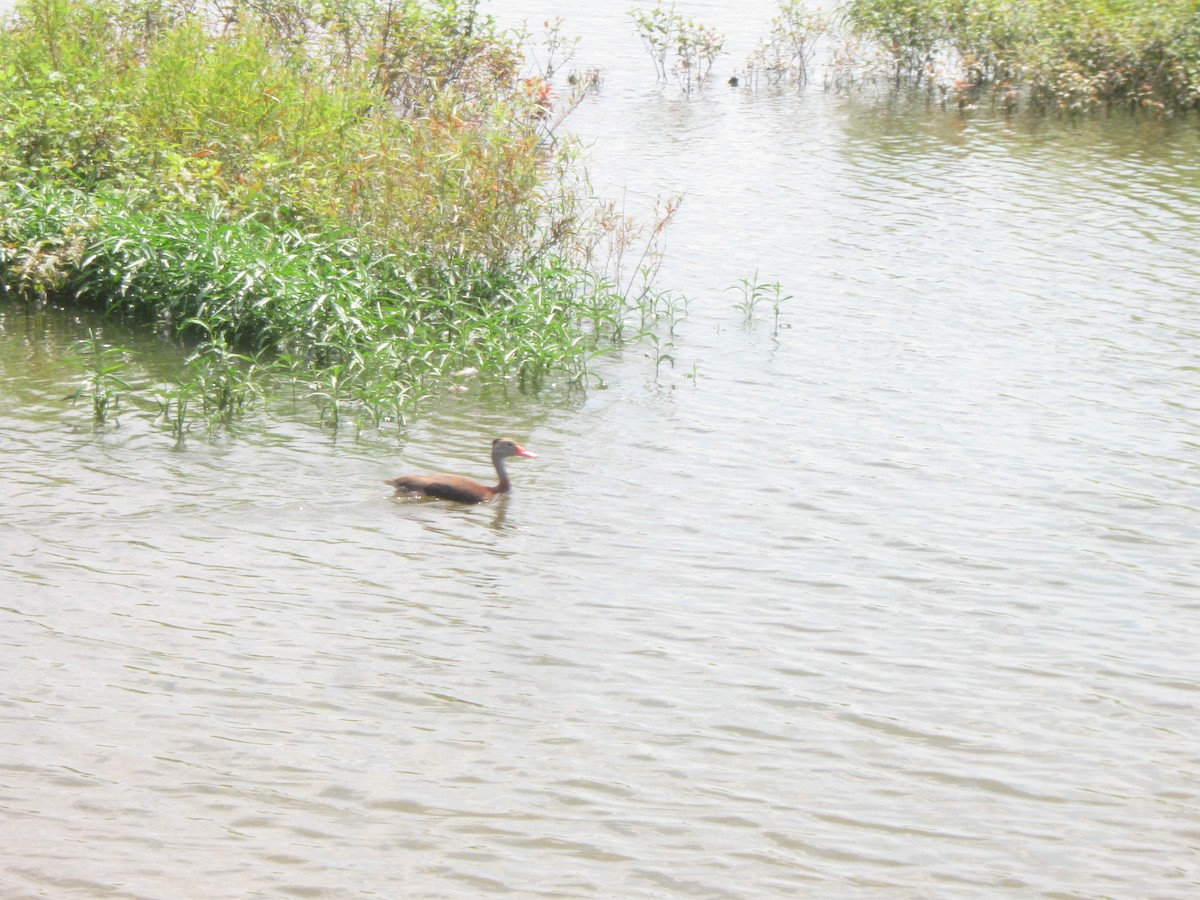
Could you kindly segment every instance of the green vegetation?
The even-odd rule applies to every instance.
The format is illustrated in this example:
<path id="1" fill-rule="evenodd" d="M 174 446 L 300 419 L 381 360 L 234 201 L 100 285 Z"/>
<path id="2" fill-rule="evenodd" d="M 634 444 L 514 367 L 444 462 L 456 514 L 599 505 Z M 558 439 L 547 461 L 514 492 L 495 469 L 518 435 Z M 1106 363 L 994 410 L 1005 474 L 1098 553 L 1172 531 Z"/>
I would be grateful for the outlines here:
<path id="1" fill-rule="evenodd" d="M 553 372 L 586 384 L 588 358 L 623 337 L 629 312 L 644 319 L 659 301 L 648 282 L 662 228 L 674 208 L 645 228 L 590 201 L 573 145 L 553 131 L 594 76 L 571 77 L 576 94 L 561 99 L 548 78 L 570 48 L 554 31 L 543 70 L 523 77 L 518 36 L 501 33 L 473 0 L 261 0 L 239 3 L 186 0 L 22 0 L 0 34 L 0 293 L 30 303 L 78 303 L 173 327 L 194 351 L 178 383 L 156 398 L 165 422 L 182 438 L 190 412 L 227 420 L 280 384 L 320 405 L 325 421 L 336 427 L 352 409 L 369 420 L 400 418 L 410 404 L 455 372 L 476 368 L 485 377 L 534 388 Z M 642 247 L 635 273 L 605 251 Z"/>
<path id="2" fill-rule="evenodd" d="M 1008 108 L 1024 97 L 1036 106 L 1076 112 L 1121 105 L 1155 111 L 1187 111 L 1200 106 L 1200 6 L 1193 0 L 1035 0 L 1018 4 L 1007 0 L 847 0 L 841 10 L 843 28 L 854 38 L 866 40 L 883 59 L 896 83 L 925 83 L 957 94 L 963 103 L 972 99 L 986 86 L 996 90 Z M 866 59 L 861 47 L 853 46 L 842 61 Z"/>
<path id="3" fill-rule="evenodd" d="M 769 31 L 729 83 L 753 88 L 808 83 L 818 65 L 824 66 L 826 88 L 858 89 L 871 84 L 925 87 L 966 107 L 980 101 L 986 88 L 1009 111 L 1025 100 L 1037 109 L 1079 112 L 1123 106 L 1171 115 L 1200 107 L 1200 4 L 1195 0 L 1033 0 L 848 0 L 812 10 L 804 0 L 781 0 Z M 690 96 L 707 81 L 725 41 L 720 34 L 682 15 L 673 3 L 658 0 L 653 7 L 628 12 L 662 82 L 673 76 Z"/>
<path id="4" fill-rule="evenodd" d="M 724 36 L 694 20 L 684 18 L 673 3 L 664 4 L 662 0 L 656 0 L 655 6 L 648 10 L 630 9 L 629 14 L 646 49 L 654 63 L 658 79 L 665 83 L 673 75 L 687 95 L 699 90 L 710 76 L 713 64 L 724 46 Z"/>
<path id="5" fill-rule="evenodd" d="M 679 203 L 672 197 L 644 225 L 590 196 L 575 145 L 556 130 L 600 74 L 566 70 L 577 46 L 554 22 L 523 63 L 520 36 L 504 32 L 468 0 L 20 0 L 0 31 L 0 295 L 30 305 L 81 304 L 176 331 L 184 363 L 177 378 L 134 405 L 154 409 L 179 440 L 193 415 L 221 426 L 266 396 L 285 394 L 313 403 L 330 428 L 404 420 L 411 405 L 440 385 L 476 377 L 534 390 L 549 379 L 586 386 L 596 378 L 589 361 L 620 342 L 650 335 L 656 371 L 670 364 L 675 322 L 686 309 L 654 289 L 663 232 Z M 916 85 L 967 107 L 990 94 L 1004 105 L 1073 111 L 1124 106 L 1166 115 L 1200 106 L 1200 7 L 1195 0 L 1030 0 L 847 0 L 832 14 L 810 11 L 803 0 L 782 0 L 768 36 L 746 62 L 747 85 L 809 82 L 823 65 L 827 86 Z M 629 13 L 662 81 L 675 80 L 690 97 L 709 80 L 724 37 L 661 1 Z M 93 335 L 76 360 L 96 426 L 104 426 L 132 390 L 120 374 L 131 355 Z M 781 289 L 751 281 L 743 285 L 745 312 L 769 299 L 778 317 Z"/>
<path id="6" fill-rule="evenodd" d="M 739 292 L 742 298 L 733 306 L 744 315 L 747 325 L 754 321 L 758 307 L 765 303 L 769 303 L 773 312 L 774 333 L 777 337 L 782 327 L 791 327 L 781 325 L 781 308 L 784 303 L 795 298 L 792 294 L 784 294 L 782 284 L 778 281 L 766 283 L 758 281 L 757 271 L 752 278 L 741 278 L 738 284 L 726 290 Z"/>
<path id="7" fill-rule="evenodd" d="M 128 365 L 129 351 L 123 348 L 105 345 L 99 338 L 94 330 L 89 329 L 88 339 L 75 342 L 75 350 L 80 354 L 65 361 L 68 365 L 80 370 L 83 375 L 83 381 L 75 392 L 67 398 L 74 404 L 86 396 L 91 402 L 93 425 L 101 428 L 114 416 L 122 394 L 130 389 L 130 385 L 119 375 Z"/>
<path id="8" fill-rule="evenodd" d="M 778 14 L 772 21 L 770 35 L 750 54 L 744 74 L 748 85 L 757 88 L 760 78 L 765 78 L 768 84 L 775 85 L 791 81 L 801 85 L 807 83 L 815 57 L 824 38 L 830 33 L 832 26 L 829 14 L 824 10 L 810 10 L 803 0 L 781 0 Z"/>

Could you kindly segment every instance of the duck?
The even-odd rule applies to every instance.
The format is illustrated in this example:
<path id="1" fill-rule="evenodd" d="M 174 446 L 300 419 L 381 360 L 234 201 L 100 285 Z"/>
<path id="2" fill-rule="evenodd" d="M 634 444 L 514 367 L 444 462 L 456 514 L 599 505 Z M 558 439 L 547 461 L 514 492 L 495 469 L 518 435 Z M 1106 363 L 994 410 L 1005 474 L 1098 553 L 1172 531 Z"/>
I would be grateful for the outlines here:
<path id="1" fill-rule="evenodd" d="M 537 454 L 527 449 L 509 437 L 496 437 L 492 443 L 491 457 L 500 482 L 494 487 L 488 486 L 464 476 L 453 474 L 424 474 L 406 475 L 383 481 L 395 488 L 396 493 L 420 497 L 429 497 L 470 504 L 485 503 L 511 492 L 512 486 L 504 461 L 510 457 L 537 458 Z"/>

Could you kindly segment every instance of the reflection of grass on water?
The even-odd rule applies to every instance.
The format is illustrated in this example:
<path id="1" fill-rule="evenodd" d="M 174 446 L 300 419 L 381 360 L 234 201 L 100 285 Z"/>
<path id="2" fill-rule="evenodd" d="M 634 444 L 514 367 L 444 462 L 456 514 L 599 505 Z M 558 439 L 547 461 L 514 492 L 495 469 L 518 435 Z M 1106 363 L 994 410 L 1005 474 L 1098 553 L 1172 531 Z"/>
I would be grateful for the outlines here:
<path id="1" fill-rule="evenodd" d="M 378 0 L 306 5 L 283 0 L 238 4 L 177 0 L 20 0 L 0 38 L 0 293 L 31 303 L 87 304 L 116 314 L 163 323 L 200 342 L 175 387 L 159 394 L 164 420 L 180 438 L 191 414 L 227 422 L 264 392 L 283 385 L 316 404 L 333 428 L 351 411 L 367 422 L 402 417 L 411 404 L 460 371 L 534 390 L 548 378 L 587 385 L 590 357 L 627 335 L 626 322 L 654 318 L 661 298 L 650 282 L 673 203 L 645 225 L 591 201 L 575 145 L 554 130 L 595 82 L 595 73 L 572 73 L 561 87 L 550 80 L 571 49 L 552 28 L 547 56 L 524 76 L 518 43 L 478 10 L 478 0 Z M 89 382 L 89 390 L 112 381 L 115 370 Z"/>

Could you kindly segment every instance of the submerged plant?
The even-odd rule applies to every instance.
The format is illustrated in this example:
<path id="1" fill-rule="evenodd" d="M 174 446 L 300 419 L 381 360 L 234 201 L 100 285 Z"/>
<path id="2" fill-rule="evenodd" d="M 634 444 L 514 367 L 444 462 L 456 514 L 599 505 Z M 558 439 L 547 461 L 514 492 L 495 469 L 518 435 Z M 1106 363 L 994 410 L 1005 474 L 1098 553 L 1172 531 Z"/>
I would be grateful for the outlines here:
<path id="1" fill-rule="evenodd" d="M 694 20 L 684 18 L 672 3 L 664 4 L 663 0 L 658 0 L 650 10 L 631 9 L 628 14 L 633 20 L 638 33 L 655 66 L 658 80 L 665 83 L 672 75 L 688 96 L 702 87 L 710 75 L 713 65 L 724 47 L 724 35 Z"/>
<path id="2" fill-rule="evenodd" d="M 75 404 L 85 396 L 91 403 L 93 425 L 98 428 L 106 425 L 115 412 L 124 393 L 133 389 L 119 374 L 127 367 L 131 350 L 103 343 L 94 329 L 89 329 L 87 339 L 75 342 L 74 346 L 80 355 L 67 359 L 66 364 L 82 371 L 84 378 L 76 391 L 66 398 Z"/>
<path id="3" fill-rule="evenodd" d="M 155 399 L 161 418 L 166 424 L 178 448 L 183 445 L 187 434 L 191 396 L 194 386 L 193 382 L 180 382 L 157 395 Z"/>
<path id="4" fill-rule="evenodd" d="M 1000 0 L 848 0 L 839 11 L 847 40 L 835 63 L 835 84 L 841 86 L 874 76 L 884 68 L 894 86 L 920 86 L 954 100 L 964 109 L 975 105 L 989 88 L 994 101 L 1008 112 L 1023 98 L 1039 108 L 1075 113 L 1121 105 L 1156 115 L 1200 108 L 1200 26 L 1194 0 L 1129 0 L 1117 3 L 1063 3 L 1041 0 L 1018 4 Z"/>
<path id="5" fill-rule="evenodd" d="M 203 414 L 210 423 L 228 424 L 241 415 L 247 407 L 261 392 L 261 381 L 256 376 L 257 360 L 245 354 L 236 352 L 230 347 L 227 336 L 207 322 L 197 319 L 190 319 L 185 323 L 185 327 L 202 329 L 207 335 L 187 361 L 187 370 L 190 375 L 186 393 L 179 395 L 185 398 L 194 395 L 200 403 Z"/>
<path id="6" fill-rule="evenodd" d="M 819 46 L 830 31 L 832 26 L 829 14 L 824 9 L 810 10 L 803 0 L 781 0 L 778 15 L 772 20 L 771 33 L 748 58 L 745 73 L 749 86 L 756 86 L 761 73 L 772 86 L 791 80 L 800 85 L 808 83 L 811 68 Z"/>
<path id="7" fill-rule="evenodd" d="M 794 295 L 783 293 L 781 282 L 760 282 L 756 271 L 753 277 L 740 279 L 738 284 L 726 289 L 730 291 L 738 291 L 741 295 L 740 299 L 734 304 L 734 308 L 743 313 L 746 323 L 753 321 L 758 306 L 769 302 L 773 314 L 774 332 L 776 335 L 780 328 L 781 306 L 789 300 L 794 299 Z"/>
<path id="8" fill-rule="evenodd" d="M 654 361 L 655 366 L 654 375 L 654 382 L 658 383 L 663 365 L 668 364 L 673 369 L 675 365 L 675 359 L 670 351 L 674 349 L 672 342 L 661 340 L 657 335 L 651 334 L 650 339 L 653 345 L 653 351 L 646 356 Z"/>

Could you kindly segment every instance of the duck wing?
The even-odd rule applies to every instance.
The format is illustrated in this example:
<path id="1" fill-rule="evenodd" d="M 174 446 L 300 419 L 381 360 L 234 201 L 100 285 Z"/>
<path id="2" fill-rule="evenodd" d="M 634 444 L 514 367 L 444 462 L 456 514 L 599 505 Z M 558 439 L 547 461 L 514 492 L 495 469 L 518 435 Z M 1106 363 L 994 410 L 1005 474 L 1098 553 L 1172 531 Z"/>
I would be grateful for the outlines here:
<path id="1" fill-rule="evenodd" d="M 471 479 L 463 476 L 447 474 L 435 474 L 431 475 L 414 475 L 404 476 L 384 482 L 392 485 L 396 490 L 464 503 L 477 503 L 489 501 L 495 496 L 495 490 Z"/>

